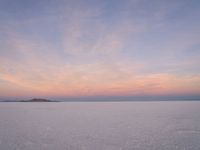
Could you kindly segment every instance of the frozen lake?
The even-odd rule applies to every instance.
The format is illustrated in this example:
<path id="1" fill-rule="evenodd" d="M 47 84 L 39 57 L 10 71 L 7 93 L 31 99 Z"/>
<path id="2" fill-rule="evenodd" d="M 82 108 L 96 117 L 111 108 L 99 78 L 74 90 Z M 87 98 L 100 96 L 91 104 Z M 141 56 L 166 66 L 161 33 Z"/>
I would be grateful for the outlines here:
<path id="1" fill-rule="evenodd" d="M 38 103 L 25 103 L 21 102 L 15 103 L 0 103 L 0 150 L 176 150 L 200 150 L 200 101 L 161 101 L 159 102 L 82 102 Z"/>

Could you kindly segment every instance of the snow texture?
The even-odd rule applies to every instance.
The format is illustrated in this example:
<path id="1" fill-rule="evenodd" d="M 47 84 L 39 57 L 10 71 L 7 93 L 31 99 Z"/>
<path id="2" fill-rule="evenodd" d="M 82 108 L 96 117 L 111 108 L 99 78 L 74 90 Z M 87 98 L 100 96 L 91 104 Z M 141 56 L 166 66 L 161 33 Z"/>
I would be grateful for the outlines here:
<path id="1" fill-rule="evenodd" d="M 159 102 L 71 102 L 49 103 L 25 103 L 21 102 L 15 103 L 0 103 L 0 150 L 200 150 L 200 102 L 196 101 L 176 101 L 172 102 L 166 101 L 161 101 Z"/>

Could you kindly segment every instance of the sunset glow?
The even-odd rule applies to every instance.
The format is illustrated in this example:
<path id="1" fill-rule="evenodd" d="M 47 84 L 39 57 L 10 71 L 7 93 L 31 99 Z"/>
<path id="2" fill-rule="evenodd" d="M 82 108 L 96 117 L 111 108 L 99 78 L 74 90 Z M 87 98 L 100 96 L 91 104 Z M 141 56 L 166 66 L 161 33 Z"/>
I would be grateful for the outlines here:
<path id="1" fill-rule="evenodd" d="M 143 0 L 75 0 L 16 0 L 12 1 L 8 0 L 0 0 L 0 98 L 5 97 L 57 97 L 80 96 L 127 96 L 150 95 L 200 95 L 200 6 L 198 0 L 195 4 L 193 0 L 155 0 L 151 1 Z"/>

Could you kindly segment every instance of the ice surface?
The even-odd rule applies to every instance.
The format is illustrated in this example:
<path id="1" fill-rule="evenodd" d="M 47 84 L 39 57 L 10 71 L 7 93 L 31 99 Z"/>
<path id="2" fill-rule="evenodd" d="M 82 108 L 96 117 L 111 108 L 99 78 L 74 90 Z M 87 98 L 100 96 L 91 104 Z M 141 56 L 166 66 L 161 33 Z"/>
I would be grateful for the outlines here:
<path id="1" fill-rule="evenodd" d="M 74 102 L 46 103 L 25 103 L 21 102 L 15 103 L 0 103 L 0 150 L 176 150 L 200 150 L 200 102 L 196 101 L 178 101 L 174 102 L 164 101 L 159 102 Z"/>

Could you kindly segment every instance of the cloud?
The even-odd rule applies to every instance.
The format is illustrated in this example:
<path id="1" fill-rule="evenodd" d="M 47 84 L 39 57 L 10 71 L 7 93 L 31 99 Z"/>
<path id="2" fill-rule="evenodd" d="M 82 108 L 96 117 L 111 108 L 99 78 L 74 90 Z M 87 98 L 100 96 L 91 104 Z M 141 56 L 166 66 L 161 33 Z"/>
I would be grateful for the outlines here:
<path id="1" fill-rule="evenodd" d="M 199 43 L 199 35 L 197 29 L 198 22 L 192 25 L 183 19 L 170 19 L 176 11 L 181 11 L 184 3 L 172 5 L 171 3 L 165 3 L 159 2 L 157 7 L 156 5 L 158 1 L 154 1 L 151 5 L 145 1 L 128 1 L 122 4 L 118 0 L 115 4 L 107 1 L 92 3 L 88 1 L 84 3 L 80 1 L 66 3 L 62 1 L 54 8 L 48 4 L 43 14 L 25 18 L 21 20 L 9 18 L 0 22 L 2 25 L 0 28 L 4 36 L 1 36 L 0 57 L 0 80 L 5 83 L 0 88 L 4 86 L 9 87 L 6 91 L 10 91 L 23 94 L 24 91 L 40 95 L 63 96 L 86 95 L 139 95 L 168 94 L 181 93 L 195 94 L 199 93 L 200 77 L 198 71 L 190 70 L 192 68 L 197 68 L 199 63 L 199 58 L 197 52 L 192 54 L 189 59 L 186 54 L 190 49 Z"/>

